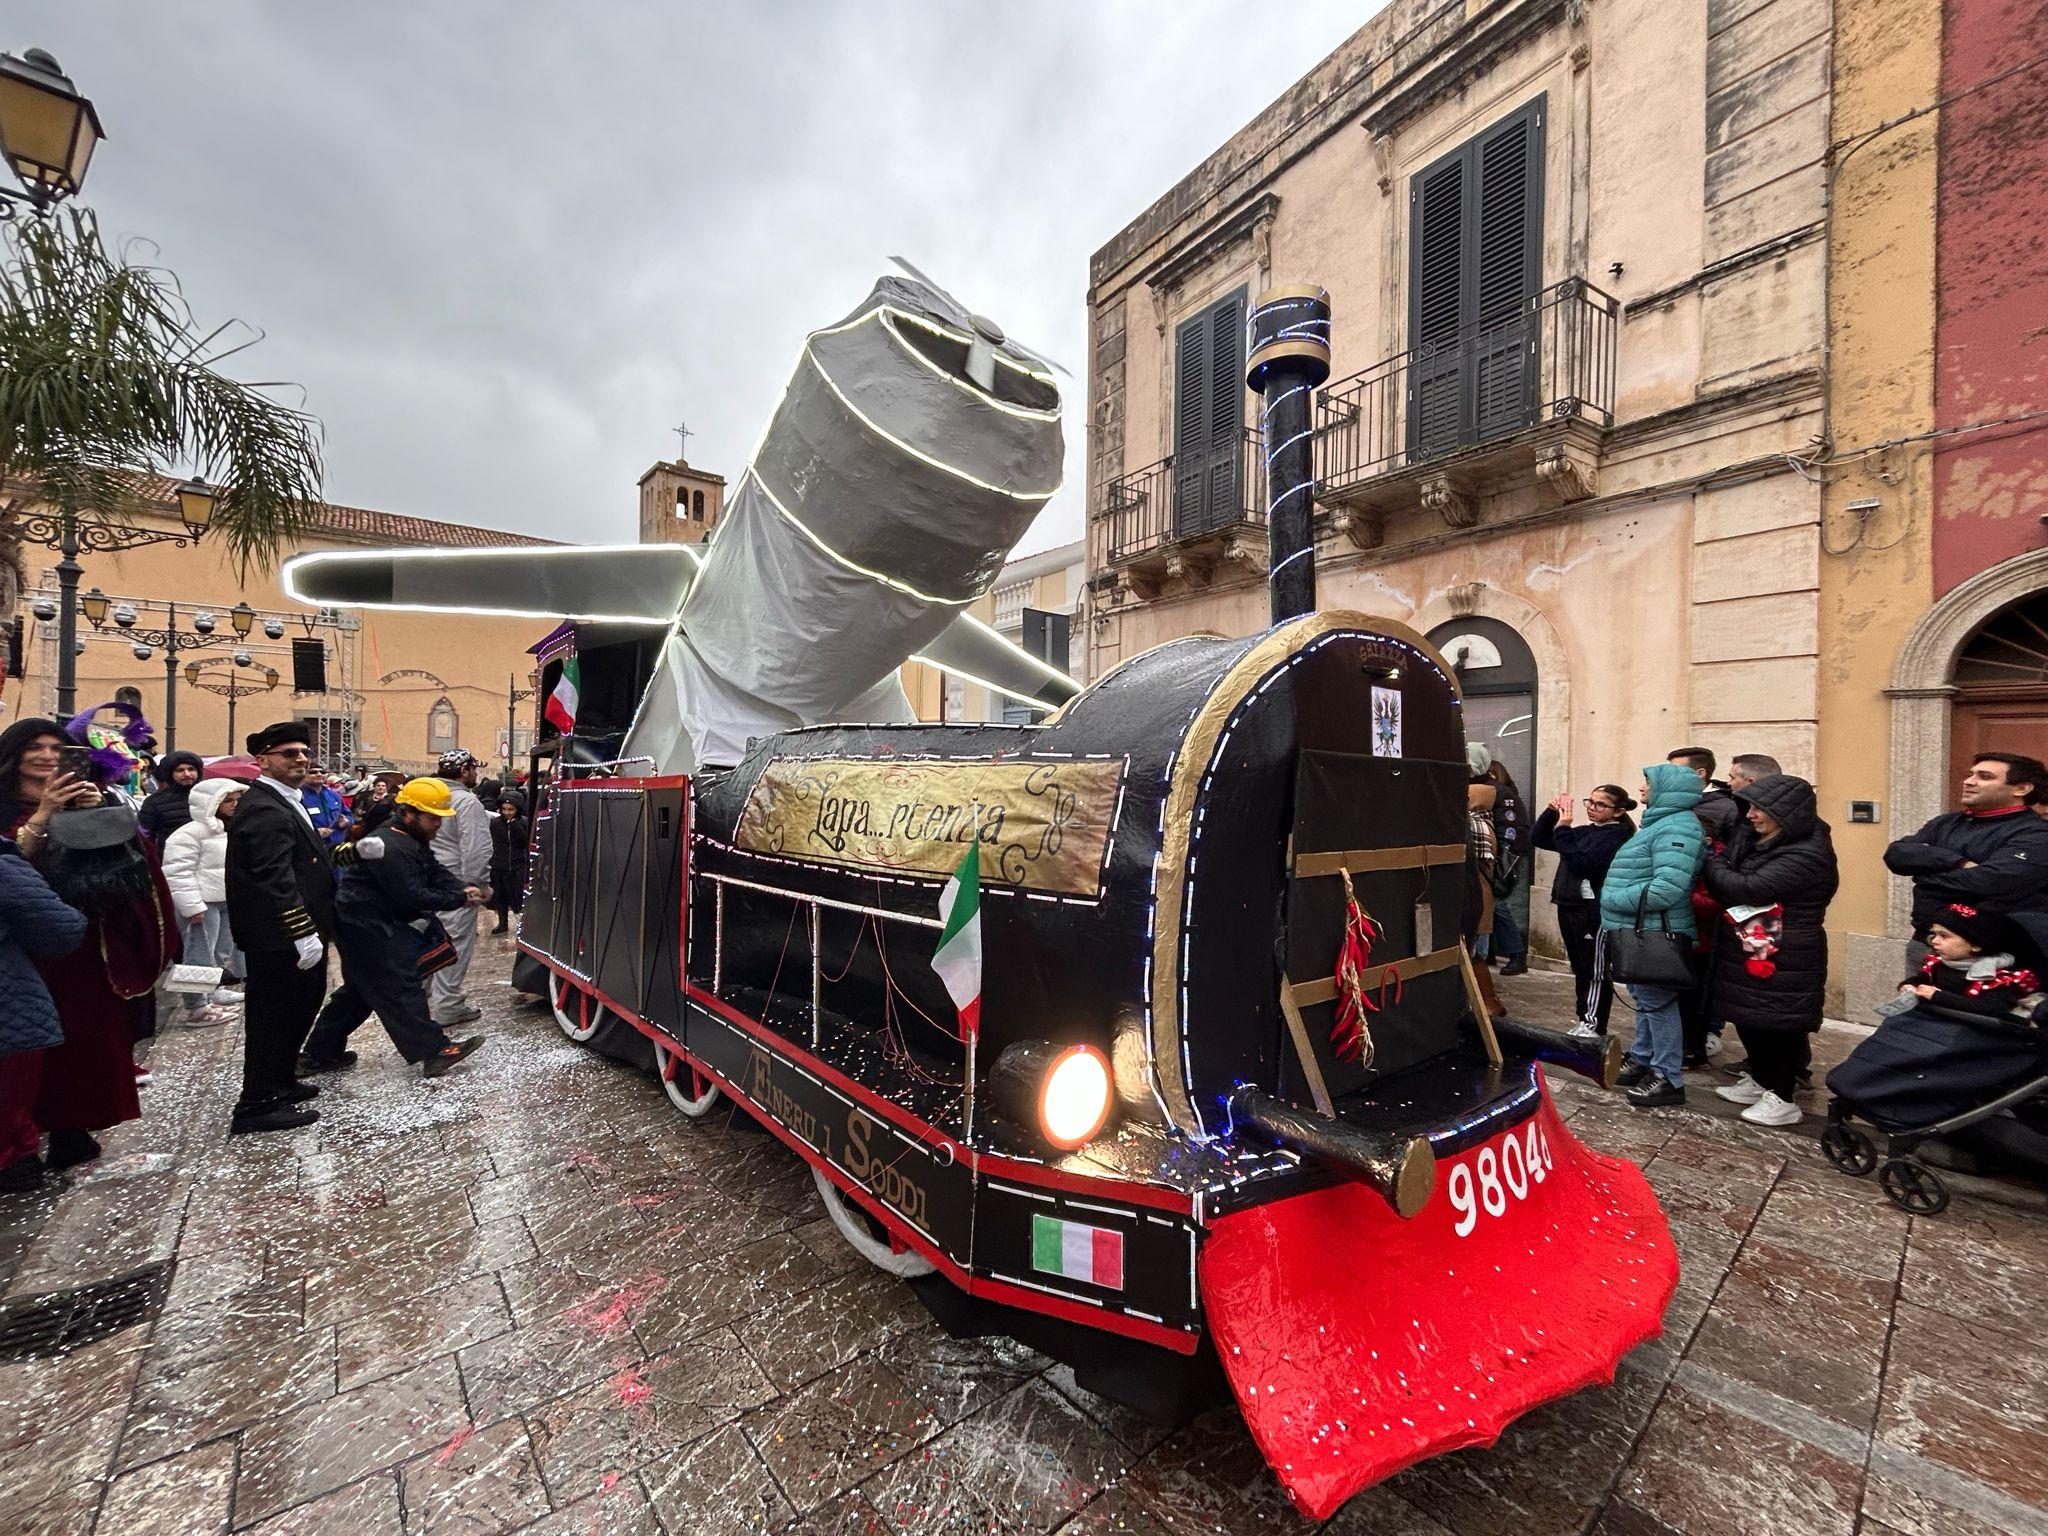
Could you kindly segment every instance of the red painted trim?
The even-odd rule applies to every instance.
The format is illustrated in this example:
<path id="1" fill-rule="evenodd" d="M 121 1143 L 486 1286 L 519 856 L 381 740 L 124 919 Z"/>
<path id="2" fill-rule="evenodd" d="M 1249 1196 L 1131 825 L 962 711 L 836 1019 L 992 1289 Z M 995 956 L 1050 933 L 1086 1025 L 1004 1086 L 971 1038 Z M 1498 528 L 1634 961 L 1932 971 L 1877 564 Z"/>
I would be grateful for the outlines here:
<path id="1" fill-rule="evenodd" d="M 1103 1308 L 1097 1308 L 991 1278 L 980 1278 L 969 1287 L 970 1294 L 1005 1305 L 1047 1314 L 1080 1325 L 1097 1327 L 1186 1355 L 1193 1355 L 1199 1346 L 1200 1332 L 1175 1329 Z"/>
<path id="2" fill-rule="evenodd" d="M 1108 1197 L 1134 1204 L 1147 1206 L 1185 1216 L 1192 1216 L 1192 1199 L 1154 1186 L 1135 1183 L 1106 1174 L 1100 1177 L 1075 1174 L 1034 1163 L 1015 1160 L 998 1154 L 981 1153 L 976 1167 L 980 1173 L 1096 1197 Z"/>
<path id="3" fill-rule="evenodd" d="M 927 1259 L 948 1281 L 975 1297 L 1114 1333 L 1191 1356 L 1199 1347 L 1200 1331 L 1176 1329 L 1105 1308 L 1098 1308 L 996 1279 L 972 1275 L 914 1231 L 835 1166 L 776 1121 L 748 1095 L 661 1030 L 620 1007 L 596 987 L 584 988 L 655 1045 L 715 1082 L 765 1128 L 882 1223 L 896 1241 Z M 527 950 L 570 983 L 582 989 L 584 984 L 543 955 Z M 1057 1176 L 1098 1195 L 1106 1181 Z M 722 1003 L 719 1010 L 749 1024 L 751 1033 L 759 1028 Z M 995 1159 L 1011 1167 L 1029 1169 L 1034 1166 Z"/>
<path id="4" fill-rule="evenodd" d="M 584 789 L 615 791 L 619 789 L 664 789 L 682 787 L 687 788 L 690 782 L 689 775 L 665 775 L 610 778 L 580 778 L 561 782 L 557 786 L 562 794 L 572 794 Z"/>

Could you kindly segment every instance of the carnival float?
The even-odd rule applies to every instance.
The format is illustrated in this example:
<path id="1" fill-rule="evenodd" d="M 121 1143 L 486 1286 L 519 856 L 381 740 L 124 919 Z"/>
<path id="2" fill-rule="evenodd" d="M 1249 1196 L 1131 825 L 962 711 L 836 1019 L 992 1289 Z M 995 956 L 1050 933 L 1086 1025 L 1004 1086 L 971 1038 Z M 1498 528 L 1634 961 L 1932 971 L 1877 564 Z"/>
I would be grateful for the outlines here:
<path id="1" fill-rule="evenodd" d="M 1008 1333 L 1072 1365 L 1081 1384 L 1163 1416 L 1228 1389 L 1296 1506 L 1320 1519 L 1358 1490 L 1424 1457 L 1491 1442 L 1521 1412 L 1611 1377 L 1622 1354 L 1657 1333 L 1678 1269 L 1664 1214 L 1634 1165 L 1589 1151 L 1558 1118 L 1545 1073 L 1564 1069 L 1611 1085 L 1619 1048 L 1488 1017 L 1459 933 L 1465 885 L 1465 742 L 1457 678 L 1429 642 L 1400 622 L 1315 608 L 1308 392 L 1328 373 L 1329 307 L 1319 289 L 1275 290 L 1253 306 L 1247 382 L 1264 403 L 1272 625 L 1249 637 L 1179 639 L 1118 664 L 1084 689 L 967 615 L 1061 479 L 1061 388 L 1043 359 L 909 269 L 883 278 L 849 316 L 810 335 L 753 458 L 705 547 L 321 553 L 291 563 L 287 584 L 307 603 L 513 612 L 560 622 L 538 648 L 542 699 L 561 698 L 534 754 L 538 808 L 516 983 L 544 996 L 570 1037 L 652 1068 L 682 1113 L 745 1112 L 809 1164 L 834 1221 L 857 1249 L 912 1284 L 950 1330 Z M 1049 710 L 1034 724 L 921 723 L 896 678 L 912 656 Z"/>

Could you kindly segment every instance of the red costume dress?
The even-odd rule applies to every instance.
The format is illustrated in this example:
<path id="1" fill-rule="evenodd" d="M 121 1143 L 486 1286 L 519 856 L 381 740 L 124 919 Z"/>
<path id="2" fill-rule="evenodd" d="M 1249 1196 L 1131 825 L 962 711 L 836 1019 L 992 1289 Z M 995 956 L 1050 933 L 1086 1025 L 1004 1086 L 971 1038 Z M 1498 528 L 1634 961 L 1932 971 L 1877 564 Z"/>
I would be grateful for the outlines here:
<path id="1" fill-rule="evenodd" d="M 108 912 L 89 912 L 85 939 L 69 955 L 36 963 L 56 1005 L 65 1036 L 63 1043 L 38 1053 L 40 1060 L 40 1081 L 35 1100 L 35 1120 L 45 1132 L 96 1131 L 141 1115 L 133 1063 L 133 1042 L 154 1028 L 156 980 L 180 952 L 175 910 L 153 849 L 144 840 L 140 845 L 151 869 L 153 900 L 120 905 Z M 12 836 L 28 818 L 25 811 L 3 830 Z M 33 1070 L 32 1063 L 20 1062 L 11 1077 Z M 32 862 L 44 868 L 47 841 Z"/>

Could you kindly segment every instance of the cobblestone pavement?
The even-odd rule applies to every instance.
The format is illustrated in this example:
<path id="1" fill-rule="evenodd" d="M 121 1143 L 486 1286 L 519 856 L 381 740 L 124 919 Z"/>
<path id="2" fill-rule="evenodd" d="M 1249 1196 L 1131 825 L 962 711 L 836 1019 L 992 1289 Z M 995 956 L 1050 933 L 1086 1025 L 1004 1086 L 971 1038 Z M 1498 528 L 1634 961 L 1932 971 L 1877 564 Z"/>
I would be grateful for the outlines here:
<path id="1" fill-rule="evenodd" d="M 154 1043 L 145 1118 L 110 1137 L 106 1160 L 53 1195 L 0 1201 L 0 1270 L 11 1300 L 176 1256 L 175 1278 L 161 1316 L 51 1360 L 0 1362 L 0 1527 L 23 1536 L 259 1531 L 265 1536 L 517 1531 L 554 1536 L 802 1531 L 1246 1533 L 1304 1531 L 1230 1410 L 1163 1431 L 1082 1392 L 1042 1357 L 1006 1341 L 950 1341 L 902 1286 L 864 1267 L 822 1218 L 807 1173 L 778 1143 L 736 1125 L 684 1122 L 652 1081 L 584 1053 L 503 984 L 510 956 L 487 940 L 476 978 L 491 1042 L 465 1069 L 432 1086 L 411 1079 L 372 1028 L 357 1072 L 327 1081 L 321 1124 L 297 1135 L 224 1139 L 239 1029 L 168 1032 Z M 1356 1499 L 1330 1527 L 1357 1536 L 1714 1533 L 1964 1536 L 2048 1530 L 2048 1351 L 2036 1322 L 2048 1229 L 2039 1209 L 1968 1191 L 1940 1218 L 1911 1220 L 1824 1165 L 1812 1140 L 1679 1111 L 1642 1112 L 1560 1083 L 1561 1107 L 1581 1137 L 1644 1164 L 1677 1230 L 1684 1274 L 1662 1337 L 1631 1354 L 1616 1383 L 1529 1414 L 1494 1448 L 1431 1461 Z M 1518 1009 L 1551 1010 L 1563 988 L 1536 975 L 1505 984 Z"/>

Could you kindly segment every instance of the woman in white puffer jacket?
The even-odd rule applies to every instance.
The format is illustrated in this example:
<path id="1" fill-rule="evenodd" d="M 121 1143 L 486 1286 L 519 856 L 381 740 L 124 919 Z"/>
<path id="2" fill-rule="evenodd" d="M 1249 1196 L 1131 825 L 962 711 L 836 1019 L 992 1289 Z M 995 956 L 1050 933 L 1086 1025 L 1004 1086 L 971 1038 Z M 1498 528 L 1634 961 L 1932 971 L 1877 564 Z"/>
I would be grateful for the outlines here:
<path id="1" fill-rule="evenodd" d="M 184 959 L 189 964 L 221 967 L 225 979 L 240 979 L 243 961 L 230 933 L 226 904 L 225 867 L 228 821 L 246 785 L 232 778 L 202 779 L 191 791 L 188 802 L 191 821 L 171 832 L 162 849 L 162 869 L 184 933 Z M 226 1022 L 226 1006 L 241 1002 L 240 993 L 223 988 L 209 994 L 187 994 L 182 1023 L 196 1024 Z"/>

